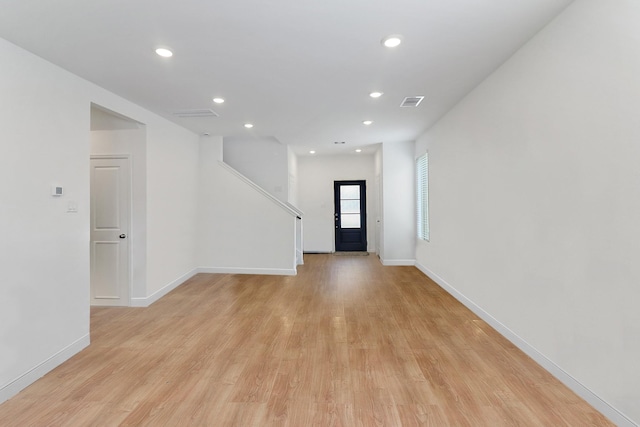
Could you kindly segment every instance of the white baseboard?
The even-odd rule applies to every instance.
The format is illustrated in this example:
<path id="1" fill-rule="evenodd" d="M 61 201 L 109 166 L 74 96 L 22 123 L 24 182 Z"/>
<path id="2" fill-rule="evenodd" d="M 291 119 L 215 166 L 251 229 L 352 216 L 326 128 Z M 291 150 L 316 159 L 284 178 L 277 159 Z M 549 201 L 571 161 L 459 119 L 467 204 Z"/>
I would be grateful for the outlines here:
<path id="1" fill-rule="evenodd" d="M 21 391 L 81 351 L 90 344 L 90 335 L 87 334 L 77 340 L 39 364 L 12 381 L 0 387 L 0 403 L 4 402 L 16 395 Z"/>
<path id="2" fill-rule="evenodd" d="M 197 268 L 192 270 L 169 283 L 151 295 L 147 297 L 143 297 L 131 298 L 131 307 L 147 307 L 154 303 L 167 294 L 192 277 L 199 272 Z"/>
<path id="3" fill-rule="evenodd" d="M 381 259 L 381 263 L 385 266 L 415 266 L 416 264 L 416 260 L 414 259 Z"/>
<path id="4" fill-rule="evenodd" d="M 621 427 L 639 427 L 633 421 L 601 398 L 549 359 L 503 324 L 493 317 L 472 301 L 466 297 L 443 279 L 423 265 L 416 263 L 415 266 L 422 272 L 488 324 L 540 365 L 605 416 L 617 425 Z"/>
<path id="5" fill-rule="evenodd" d="M 200 267 L 198 270 L 199 273 L 231 274 L 243 274 L 266 275 L 287 275 L 289 276 L 298 274 L 297 273 L 296 269 L 282 269 L 260 268 L 247 268 L 225 267 Z"/>
<path id="6" fill-rule="evenodd" d="M 148 307 L 198 273 L 236 274 L 252 274 L 275 275 L 297 275 L 296 269 L 283 269 L 237 268 L 215 267 L 201 267 L 194 269 L 164 286 L 159 290 L 147 297 L 139 297 L 131 298 L 131 307 Z"/>

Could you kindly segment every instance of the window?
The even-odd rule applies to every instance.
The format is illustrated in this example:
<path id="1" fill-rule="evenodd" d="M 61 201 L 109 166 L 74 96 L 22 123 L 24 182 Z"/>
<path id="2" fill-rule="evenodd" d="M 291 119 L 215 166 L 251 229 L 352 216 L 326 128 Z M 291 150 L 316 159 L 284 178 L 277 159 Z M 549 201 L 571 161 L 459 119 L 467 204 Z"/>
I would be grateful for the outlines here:
<path id="1" fill-rule="evenodd" d="M 340 217 L 341 215 L 340 224 L 341 228 L 361 228 L 360 199 L 360 185 L 340 185 Z"/>
<path id="2" fill-rule="evenodd" d="M 416 195 L 417 217 L 417 234 L 418 238 L 426 241 L 430 240 L 429 219 L 428 181 L 428 152 L 416 159 Z"/>

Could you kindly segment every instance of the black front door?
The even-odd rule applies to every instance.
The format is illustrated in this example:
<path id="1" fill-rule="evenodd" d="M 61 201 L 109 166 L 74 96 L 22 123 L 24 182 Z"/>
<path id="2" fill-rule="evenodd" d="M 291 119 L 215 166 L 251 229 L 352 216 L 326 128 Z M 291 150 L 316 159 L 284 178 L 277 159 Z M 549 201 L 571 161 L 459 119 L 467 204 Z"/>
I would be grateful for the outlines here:
<path id="1" fill-rule="evenodd" d="M 364 179 L 355 181 L 334 181 L 335 216 L 335 251 L 367 251 L 366 212 L 366 187 Z"/>

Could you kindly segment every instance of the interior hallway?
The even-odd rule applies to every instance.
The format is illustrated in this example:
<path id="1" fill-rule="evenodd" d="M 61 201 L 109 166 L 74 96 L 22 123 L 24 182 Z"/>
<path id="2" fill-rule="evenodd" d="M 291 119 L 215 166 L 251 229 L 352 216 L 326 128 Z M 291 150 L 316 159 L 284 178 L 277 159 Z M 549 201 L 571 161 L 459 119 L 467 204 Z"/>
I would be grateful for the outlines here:
<path id="1" fill-rule="evenodd" d="M 148 308 L 93 308 L 91 316 L 91 346 L 0 406 L 1 426 L 237 426 L 289 425 L 294 426 L 419 425 L 448 426 L 607 426 L 611 423 L 413 267 L 383 267 L 375 256 L 307 255 L 296 276 L 199 274 Z"/>

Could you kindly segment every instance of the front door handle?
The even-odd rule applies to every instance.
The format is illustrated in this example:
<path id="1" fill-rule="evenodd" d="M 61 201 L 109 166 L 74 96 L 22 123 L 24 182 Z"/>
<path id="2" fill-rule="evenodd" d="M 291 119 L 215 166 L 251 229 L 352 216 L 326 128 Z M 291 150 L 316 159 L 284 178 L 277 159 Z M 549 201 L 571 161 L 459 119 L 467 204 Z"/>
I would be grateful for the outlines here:
<path id="1" fill-rule="evenodd" d="M 120 234 L 119 237 L 120 239 L 124 239 L 126 238 L 126 234 Z"/>

